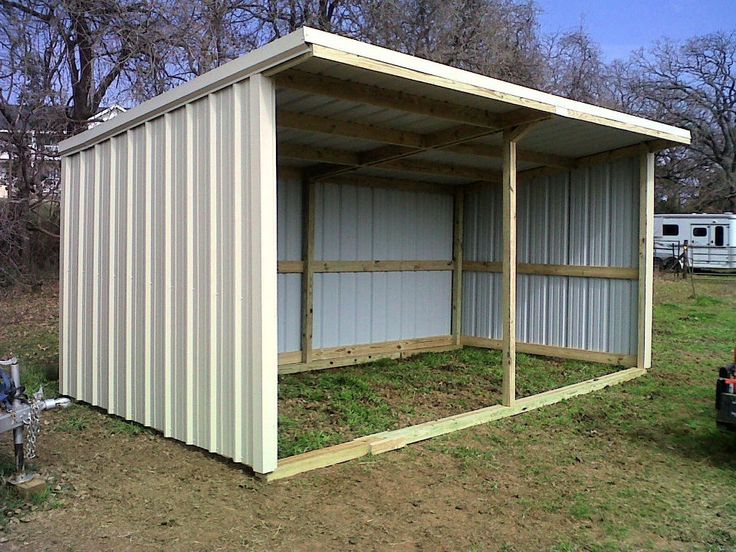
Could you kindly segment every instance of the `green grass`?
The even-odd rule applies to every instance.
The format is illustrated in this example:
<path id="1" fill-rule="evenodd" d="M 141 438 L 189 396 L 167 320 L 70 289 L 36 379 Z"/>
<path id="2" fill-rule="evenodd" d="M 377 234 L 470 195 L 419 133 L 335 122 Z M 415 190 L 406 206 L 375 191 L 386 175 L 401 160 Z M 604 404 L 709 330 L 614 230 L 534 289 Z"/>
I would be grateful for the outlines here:
<path id="1" fill-rule="evenodd" d="M 286 375 L 279 377 L 279 457 L 285 457 L 343 442 L 357 437 L 419 423 L 499 403 L 502 384 L 501 355 L 499 351 L 467 348 L 444 353 L 427 353 L 400 360 L 382 360 L 370 364 L 325 371 Z M 549 359 L 519 354 L 517 360 L 517 392 L 521 397 L 599 376 L 616 370 L 610 366 L 571 360 Z"/>

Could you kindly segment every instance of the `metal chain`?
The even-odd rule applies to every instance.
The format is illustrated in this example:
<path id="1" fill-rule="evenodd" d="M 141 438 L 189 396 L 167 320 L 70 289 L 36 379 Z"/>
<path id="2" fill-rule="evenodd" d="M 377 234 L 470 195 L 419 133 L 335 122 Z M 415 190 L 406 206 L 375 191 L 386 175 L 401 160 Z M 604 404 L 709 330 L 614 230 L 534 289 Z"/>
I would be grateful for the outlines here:
<path id="1" fill-rule="evenodd" d="M 30 401 L 31 409 L 28 418 L 22 421 L 26 427 L 26 432 L 25 439 L 26 445 L 25 454 L 26 458 L 31 459 L 36 458 L 36 446 L 37 440 L 40 430 L 40 422 L 41 402 L 33 397 Z"/>

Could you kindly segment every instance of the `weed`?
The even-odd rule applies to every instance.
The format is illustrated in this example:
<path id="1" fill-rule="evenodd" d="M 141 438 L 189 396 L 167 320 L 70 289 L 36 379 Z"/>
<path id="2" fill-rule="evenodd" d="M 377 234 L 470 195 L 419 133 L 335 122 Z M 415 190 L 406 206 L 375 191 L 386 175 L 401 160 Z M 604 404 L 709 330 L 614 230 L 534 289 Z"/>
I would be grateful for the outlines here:
<path id="1" fill-rule="evenodd" d="M 69 432 L 79 432 L 85 430 L 88 426 L 88 420 L 82 415 L 78 415 L 72 414 L 65 417 L 56 427 L 56 431 Z"/>
<path id="2" fill-rule="evenodd" d="M 132 437 L 144 434 L 148 429 L 143 426 L 134 422 L 130 422 L 120 418 L 108 417 L 106 420 L 106 424 L 111 434 L 127 435 Z"/>

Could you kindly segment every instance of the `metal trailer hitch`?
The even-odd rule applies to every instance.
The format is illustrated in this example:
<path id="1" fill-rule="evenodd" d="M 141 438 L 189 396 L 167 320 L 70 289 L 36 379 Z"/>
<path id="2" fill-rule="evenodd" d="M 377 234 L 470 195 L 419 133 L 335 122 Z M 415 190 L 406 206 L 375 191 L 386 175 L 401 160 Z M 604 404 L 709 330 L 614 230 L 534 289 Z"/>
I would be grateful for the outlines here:
<path id="1" fill-rule="evenodd" d="M 35 475 L 26 471 L 25 460 L 36 457 L 36 442 L 40 429 L 40 415 L 41 411 L 67 407 L 72 403 L 69 398 L 44 399 L 42 387 L 30 399 L 21 385 L 20 368 L 17 358 L 13 357 L 6 360 L 0 360 L 0 433 L 13 430 L 15 462 L 15 473 L 7 479 L 8 483 L 15 485 L 30 482 Z"/>

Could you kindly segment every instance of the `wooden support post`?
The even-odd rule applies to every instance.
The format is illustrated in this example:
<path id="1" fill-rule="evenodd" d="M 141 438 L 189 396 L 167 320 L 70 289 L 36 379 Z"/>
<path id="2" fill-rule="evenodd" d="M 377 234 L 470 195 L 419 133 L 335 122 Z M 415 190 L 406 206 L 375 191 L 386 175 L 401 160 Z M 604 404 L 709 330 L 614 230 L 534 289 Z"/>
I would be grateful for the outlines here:
<path id="1" fill-rule="evenodd" d="M 516 368 L 515 357 L 516 331 L 516 157 L 516 145 L 515 137 L 512 131 L 506 131 L 503 135 L 503 248 L 502 271 L 503 284 L 502 301 L 503 322 L 502 343 L 503 389 L 502 404 L 506 406 L 514 406 L 516 397 L 515 388 L 515 372 Z"/>
<path id="2" fill-rule="evenodd" d="M 314 271 L 315 267 L 314 258 L 315 212 L 315 183 L 312 179 L 304 181 L 303 194 L 303 241 L 302 246 L 304 267 L 302 277 L 302 336 L 301 340 L 302 362 L 307 363 L 312 362 L 313 310 L 313 293 Z"/>
<path id="3" fill-rule="evenodd" d="M 640 171 L 639 236 L 639 282 L 638 305 L 638 343 L 637 366 L 642 369 L 649 369 L 651 365 L 653 289 L 653 248 L 654 236 L 653 232 L 654 216 L 654 184 L 655 154 L 647 152 L 640 155 Z"/>
<path id="4" fill-rule="evenodd" d="M 452 333 L 455 345 L 460 345 L 461 333 L 462 307 L 462 287 L 463 239 L 464 215 L 464 190 L 458 190 L 454 196 L 454 218 L 453 241 L 453 258 L 454 266 L 452 288 Z"/>

